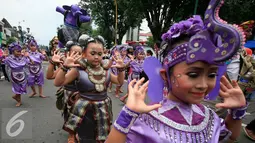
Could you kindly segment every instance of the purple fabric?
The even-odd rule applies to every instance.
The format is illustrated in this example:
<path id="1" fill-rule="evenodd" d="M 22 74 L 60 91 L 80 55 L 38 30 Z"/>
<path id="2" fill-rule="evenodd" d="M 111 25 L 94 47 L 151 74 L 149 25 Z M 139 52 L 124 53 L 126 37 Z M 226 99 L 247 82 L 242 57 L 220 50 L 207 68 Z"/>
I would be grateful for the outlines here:
<path id="1" fill-rule="evenodd" d="M 22 49 L 22 47 L 17 43 L 11 43 L 8 47 L 11 53 L 13 53 L 14 50 L 18 50 L 21 51 Z"/>
<path id="2" fill-rule="evenodd" d="M 154 57 L 149 57 L 145 59 L 143 66 L 143 68 L 148 77 L 150 82 L 149 81 L 148 89 L 148 93 L 147 93 L 149 98 L 152 103 L 155 102 L 153 103 L 159 102 L 163 100 L 163 94 L 164 82 L 162 78 L 161 77 L 160 73 L 160 69 L 162 69 L 162 66 L 160 62 Z M 158 96 L 153 96 L 156 95 Z"/>
<path id="3" fill-rule="evenodd" d="M 122 110 L 119 115 L 117 121 L 116 119 L 116 123 L 120 125 L 121 127 L 126 128 L 129 126 L 132 120 L 133 116 L 130 116 L 129 114 Z"/>
<path id="4" fill-rule="evenodd" d="M 149 114 L 144 115 L 148 115 L 147 122 L 145 120 L 141 120 L 140 117 L 137 118 L 130 130 L 130 131 L 127 136 L 127 143 L 149 143 L 147 142 L 154 143 L 163 143 L 186 142 L 192 142 L 191 139 L 194 140 L 199 141 L 205 142 L 205 138 L 200 136 L 200 134 L 205 130 L 203 130 L 200 132 L 194 133 L 199 135 L 199 136 L 192 136 L 192 138 L 191 138 L 191 134 L 192 133 L 181 130 L 177 130 L 170 126 L 165 124 L 161 121 L 153 117 Z M 214 128 L 212 128 L 212 136 L 208 143 L 218 143 L 219 141 L 220 135 L 221 137 L 224 132 L 224 137 L 228 138 L 228 135 L 232 134 L 227 129 L 221 118 L 220 118 L 212 111 L 214 113 L 210 114 L 213 116 L 214 120 L 213 119 Z M 165 114 L 170 115 L 172 116 L 167 119 L 173 119 L 178 123 L 182 123 L 184 119 L 179 117 L 183 116 L 179 112 L 176 112 L 176 108 L 165 112 Z M 175 141 L 166 136 L 166 130 L 165 126 L 170 127 L 172 131 L 171 133 L 167 134 L 167 135 L 171 134 L 172 137 L 176 137 Z M 195 114 L 194 116 L 195 118 L 193 122 L 193 124 L 200 125 L 201 121 L 202 121 L 201 117 Z M 155 124 L 159 123 L 158 127 L 156 132 L 155 128 Z M 163 107 L 169 105 L 167 104 L 163 104 Z M 150 118 L 151 123 L 149 123 L 148 124 L 149 120 L 148 118 Z M 187 135 L 189 140 L 187 141 L 186 135 Z M 139 116 L 143 117 L 143 114 Z M 194 121 L 198 119 L 200 121 Z M 175 133 L 173 133 L 173 130 L 175 130 Z M 202 107 L 205 108 L 207 107 Z"/>
<path id="5" fill-rule="evenodd" d="M 56 8 L 56 11 L 64 15 L 65 17 L 64 21 L 66 25 L 74 27 L 79 27 L 79 22 L 82 23 L 89 22 L 91 18 L 90 17 L 86 11 L 86 10 L 80 8 L 78 5 L 74 4 L 75 5 L 68 6 L 64 5 L 63 8 L 59 7 Z"/>
<path id="6" fill-rule="evenodd" d="M 199 31 L 204 29 L 204 25 L 202 20 L 200 16 L 196 15 L 191 18 L 187 19 L 189 20 L 182 21 L 178 23 L 176 23 L 170 27 L 170 28 L 167 32 L 162 35 L 162 39 L 165 41 L 175 39 L 173 38 L 177 38 L 181 35 L 185 34 L 191 36 L 195 34 Z"/>
<path id="7" fill-rule="evenodd" d="M 29 71 L 28 80 L 28 86 L 32 86 L 37 85 L 42 86 L 44 83 L 44 74 L 42 68 L 42 61 L 46 59 L 46 57 L 42 54 L 39 52 L 30 52 L 29 56 L 32 61 L 34 61 L 34 64 L 30 63 L 28 64 L 28 68 L 30 72 Z"/>
<path id="8" fill-rule="evenodd" d="M 16 57 L 13 55 L 9 55 L 11 56 L 6 57 L 4 60 L 7 66 L 8 66 L 12 69 L 23 69 L 28 62 L 29 62 L 28 58 L 24 57 Z"/>
<path id="9" fill-rule="evenodd" d="M 41 86 L 44 84 L 44 74 L 42 70 L 40 70 L 39 73 L 35 74 L 34 74 L 30 72 L 29 76 L 28 74 L 28 80 L 27 78 L 28 83 L 27 84 L 28 86 L 32 86 L 36 85 Z"/>
<path id="10" fill-rule="evenodd" d="M 210 92 L 206 98 L 210 100 L 215 100 L 218 95 L 219 95 L 220 85 L 220 80 L 221 78 L 225 73 L 227 69 L 227 65 L 222 65 L 224 66 L 219 66 L 218 73 L 216 80 L 216 83 L 214 89 Z"/>
<path id="11" fill-rule="evenodd" d="M 128 83 L 129 83 L 134 79 L 139 80 L 140 78 L 140 74 L 143 70 L 143 66 L 144 60 L 139 60 L 141 61 L 135 60 L 130 62 L 130 67 L 132 72 L 129 74 L 128 79 Z"/>
<path id="12" fill-rule="evenodd" d="M 143 66 L 144 60 L 133 60 L 135 61 L 131 61 L 130 66 L 131 69 L 132 67 L 132 72 L 139 73 L 141 73 L 143 70 Z"/>
<path id="13" fill-rule="evenodd" d="M 27 83 L 26 82 L 22 83 L 18 83 L 12 82 L 12 92 L 15 94 L 25 94 L 28 92 L 26 91 Z"/>
<path id="14" fill-rule="evenodd" d="M 117 68 L 113 67 L 112 66 L 111 71 L 114 75 L 118 75 L 118 71 Z M 124 63 L 125 64 L 126 64 L 130 62 L 130 59 L 127 57 L 126 57 L 123 59 Z M 116 65 L 116 63 L 117 62 L 113 61 L 112 65 Z"/>
<path id="15" fill-rule="evenodd" d="M 30 52 L 29 56 L 31 60 L 38 64 L 41 64 L 43 60 L 47 59 L 46 58 L 44 55 L 39 52 Z"/>
<path id="16" fill-rule="evenodd" d="M 38 45 L 37 42 L 33 39 L 29 42 L 29 46 L 36 46 L 38 49 Z"/>
<path id="17" fill-rule="evenodd" d="M 58 48 L 65 48 L 63 44 L 60 42 L 58 42 Z"/>
<path id="18" fill-rule="evenodd" d="M 242 33 L 238 27 L 230 25 L 224 22 L 220 21 L 220 22 L 216 21 L 220 17 L 214 17 L 217 12 L 213 11 L 218 7 L 218 8 L 222 5 L 219 5 L 214 1 L 213 7 L 212 9 L 206 11 L 206 17 L 203 23 L 201 16 L 194 16 L 188 20 L 182 21 L 171 26 L 168 32 L 162 35 L 162 39 L 169 42 L 171 45 L 171 41 L 183 35 L 187 35 L 190 37 L 189 42 L 185 43 L 186 44 L 179 45 L 169 52 L 167 56 L 164 61 L 164 68 L 167 69 L 171 67 L 180 62 L 185 61 L 189 64 L 193 63 L 197 61 L 202 61 L 206 62 L 210 64 L 220 64 L 226 61 L 232 57 L 242 45 L 243 36 Z M 224 43 L 221 42 L 224 41 Z"/>
<path id="19" fill-rule="evenodd" d="M 15 57 L 14 55 L 10 55 L 3 60 L 5 61 L 7 68 L 7 70 L 8 72 L 9 70 L 12 83 L 12 90 L 14 94 L 26 94 L 27 77 L 25 71 L 25 67 L 27 63 L 28 65 L 29 60 L 27 58 L 23 57 Z"/>
<path id="20" fill-rule="evenodd" d="M 139 46 L 135 47 L 134 55 L 136 56 L 140 53 L 144 53 L 145 51 L 144 52 L 144 47 L 142 46 Z"/>

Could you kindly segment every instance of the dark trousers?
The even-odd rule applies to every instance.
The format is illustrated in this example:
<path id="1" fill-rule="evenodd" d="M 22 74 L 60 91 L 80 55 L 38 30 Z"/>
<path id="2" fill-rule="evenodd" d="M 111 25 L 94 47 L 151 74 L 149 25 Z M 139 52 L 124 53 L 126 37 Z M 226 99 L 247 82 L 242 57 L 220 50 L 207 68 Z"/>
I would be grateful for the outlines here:
<path id="1" fill-rule="evenodd" d="M 251 121 L 246 127 L 247 129 L 253 131 L 255 134 L 255 119 Z"/>
<path id="2" fill-rule="evenodd" d="M 5 69 L 5 65 L 3 64 L 1 64 L 1 66 L 5 79 L 9 81 L 9 79 Z"/>
<path id="3" fill-rule="evenodd" d="M 77 127 L 77 132 L 79 136 L 80 140 L 80 143 L 97 143 L 96 138 L 95 132 L 96 124 L 96 123 L 93 117 L 93 111 L 89 109 L 86 112 L 86 113 L 82 122 L 78 128 Z"/>

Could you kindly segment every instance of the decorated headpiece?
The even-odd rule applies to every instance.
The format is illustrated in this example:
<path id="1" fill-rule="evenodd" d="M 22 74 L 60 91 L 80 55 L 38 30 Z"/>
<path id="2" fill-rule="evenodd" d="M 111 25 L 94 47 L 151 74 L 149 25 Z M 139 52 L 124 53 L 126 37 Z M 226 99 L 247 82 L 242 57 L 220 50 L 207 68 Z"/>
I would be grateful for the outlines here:
<path id="1" fill-rule="evenodd" d="M 140 53 L 144 53 L 145 51 L 144 52 L 144 47 L 142 46 L 136 46 L 135 48 L 134 55 L 136 56 Z"/>
<path id="2" fill-rule="evenodd" d="M 198 61 L 202 61 L 211 64 L 215 64 L 219 65 L 222 64 L 236 54 L 239 49 L 243 47 L 245 41 L 245 37 L 244 33 L 242 29 L 236 25 L 232 25 L 223 20 L 219 18 L 219 10 L 225 0 L 211 0 L 206 10 L 205 14 L 204 21 L 202 20 L 200 16 L 194 16 L 188 20 L 182 21 L 173 25 L 166 33 L 162 35 L 162 39 L 167 42 L 167 46 L 173 49 L 168 51 L 169 48 L 166 47 L 164 52 L 166 56 L 163 61 L 163 65 L 158 64 L 153 58 L 146 58 L 144 65 L 144 70 L 148 76 L 150 80 L 148 94 L 152 101 L 160 101 L 164 97 L 155 97 L 163 93 L 164 81 L 161 79 L 159 69 L 163 68 L 167 71 L 172 67 L 177 64 L 184 61 L 188 64 L 190 64 Z M 170 77 L 169 72 L 167 72 L 169 87 L 171 89 Z M 153 63 L 155 63 L 156 67 L 153 67 Z M 182 42 L 178 45 L 177 41 Z M 157 93 L 160 91 L 162 93 Z"/>
<path id="3" fill-rule="evenodd" d="M 19 43 L 15 42 L 13 43 L 11 43 L 8 47 L 9 50 L 12 54 L 14 50 L 16 50 L 21 51 L 22 49 L 22 48 Z"/>
<path id="4" fill-rule="evenodd" d="M 38 46 L 37 42 L 33 39 L 29 41 L 29 46 L 34 46 L 38 47 Z"/>
<path id="5" fill-rule="evenodd" d="M 181 36 L 186 35 L 190 38 L 188 42 L 185 42 L 180 45 L 177 45 L 174 49 L 170 51 L 165 59 L 164 58 L 163 64 L 166 69 L 173 66 L 178 63 L 185 61 L 189 64 L 198 61 L 202 61 L 206 62 L 210 64 L 219 64 L 224 62 L 231 58 L 235 54 L 236 54 L 239 48 L 243 46 L 245 39 L 243 31 L 236 25 L 234 26 L 220 20 L 217 16 L 217 10 L 215 13 L 213 9 L 218 9 L 216 6 L 210 5 L 209 6 L 206 11 L 204 23 L 199 16 L 195 16 L 185 21 L 182 21 L 178 23 L 173 25 L 167 33 L 163 34 L 162 39 L 168 41 L 171 45 L 171 41 Z"/>
<path id="6" fill-rule="evenodd" d="M 110 55 L 111 57 L 114 56 L 116 51 L 120 52 L 119 48 L 120 50 L 120 45 L 115 45 L 117 46 L 113 46 L 110 52 Z"/>
<path id="7" fill-rule="evenodd" d="M 121 45 L 119 48 L 120 52 L 125 51 L 127 51 L 128 46 L 126 45 Z"/>

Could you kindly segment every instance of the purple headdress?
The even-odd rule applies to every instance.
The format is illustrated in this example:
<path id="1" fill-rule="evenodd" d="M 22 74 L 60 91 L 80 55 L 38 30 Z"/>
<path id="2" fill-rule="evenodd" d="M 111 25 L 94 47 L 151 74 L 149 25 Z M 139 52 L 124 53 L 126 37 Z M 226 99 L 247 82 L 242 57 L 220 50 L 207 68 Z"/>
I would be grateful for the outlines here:
<path id="1" fill-rule="evenodd" d="M 11 54 L 12 54 L 14 50 L 16 50 L 21 51 L 22 49 L 22 48 L 19 43 L 15 42 L 13 43 L 11 43 L 8 47 L 9 50 Z"/>
<path id="2" fill-rule="evenodd" d="M 121 45 L 119 48 L 120 52 L 125 51 L 127 51 L 128 46 L 126 45 Z"/>
<path id="3" fill-rule="evenodd" d="M 31 41 L 30 39 L 29 46 L 36 46 L 38 49 L 38 44 L 37 43 L 33 38 Z"/>
<path id="4" fill-rule="evenodd" d="M 236 25 L 229 24 L 225 21 L 221 20 L 218 15 L 220 8 L 224 2 L 224 0 L 211 0 L 205 14 L 204 22 L 199 16 L 194 16 L 187 20 L 177 23 L 170 27 L 169 31 L 162 35 L 162 39 L 168 42 L 169 47 L 172 41 L 181 36 L 185 36 L 190 37 L 189 41 L 175 47 L 167 54 L 163 61 L 163 68 L 167 70 L 171 67 L 185 60 L 188 65 L 197 61 L 202 61 L 206 62 L 210 64 L 222 64 L 236 54 L 238 50 L 242 47 L 245 41 L 244 31 Z M 163 96 L 155 98 L 159 94 L 163 93 L 163 80 L 161 80 L 162 84 L 152 81 L 150 82 L 148 94 L 153 100 L 153 102 L 157 102 L 163 99 Z M 148 57 L 144 64 L 144 70 L 150 79 L 155 79 L 155 76 L 161 77 L 158 69 L 162 67 L 154 67 L 157 71 L 151 70 L 154 59 Z M 155 94 L 156 91 L 160 91 L 162 93 Z M 168 75 L 168 79 L 171 77 Z M 169 85 L 171 83 L 168 81 Z"/>
<path id="5" fill-rule="evenodd" d="M 145 52 L 144 49 L 144 47 L 142 46 L 136 46 L 135 48 L 134 55 L 136 56 L 140 53 Z"/>

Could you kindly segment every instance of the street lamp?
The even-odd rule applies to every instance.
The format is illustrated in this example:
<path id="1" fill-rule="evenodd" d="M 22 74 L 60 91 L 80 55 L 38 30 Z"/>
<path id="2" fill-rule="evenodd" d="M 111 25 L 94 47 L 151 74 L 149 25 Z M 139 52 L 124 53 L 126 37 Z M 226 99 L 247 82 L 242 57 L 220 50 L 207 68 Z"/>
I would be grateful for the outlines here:
<path id="1" fill-rule="evenodd" d="M 198 4 L 198 0 L 195 1 L 195 2 L 194 15 L 196 15 L 197 11 Z"/>
<path id="2" fill-rule="evenodd" d="M 27 31 L 28 34 L 30 32 L 30 28 L 28 26 Z"/>
<path id="3" fill-rule="evenodd" d="M 117 35 L 118 37 L 117 30 L 118 32 L 117 27 L 118 19 L 117 6 L 117 0 L 114 0 L 115 8 L 115 45 L 117 45 L 117 37 L 118 39 Z"/>

